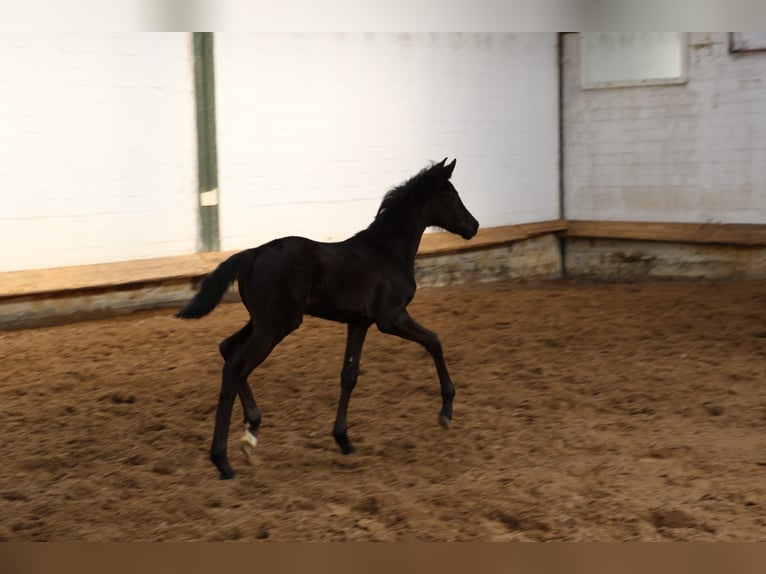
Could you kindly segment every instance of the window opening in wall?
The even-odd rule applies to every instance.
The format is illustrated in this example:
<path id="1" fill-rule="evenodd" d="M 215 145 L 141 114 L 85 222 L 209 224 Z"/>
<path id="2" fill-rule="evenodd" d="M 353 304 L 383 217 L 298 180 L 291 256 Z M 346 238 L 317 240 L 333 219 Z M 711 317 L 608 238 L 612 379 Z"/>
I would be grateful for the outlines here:
<path id="1" fill-rule="evenodd" d="M 729 32 L 729 51 L 733 53 L 752 52 L 766 51 L 766 32 Z"/>
<path id="2" fill-rule="evenodd" d="M 581 34 L 582 73 L 582 87 L 588 89 L 686 83 L 686 34 L 681 32 L 595 32 Z"/>

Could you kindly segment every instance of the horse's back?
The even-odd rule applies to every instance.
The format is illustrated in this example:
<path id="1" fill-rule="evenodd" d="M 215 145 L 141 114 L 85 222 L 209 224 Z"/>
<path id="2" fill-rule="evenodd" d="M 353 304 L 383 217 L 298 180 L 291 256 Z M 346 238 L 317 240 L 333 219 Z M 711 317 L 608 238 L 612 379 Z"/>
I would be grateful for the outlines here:
<path id="1" fill-rule="evenodd" d="M 240 295 L 245 305 L 253 314 L 262 315 L 288 307 L 297 308 L 305 301 L 318 263 L 318 244 L 306 238 L 293 236 L 273 240 L 255 249 L 250 263 L 240 270 L 238 283 Z"/>
<path id="2" fill-rule="evenodd" d="M 339 322 L 362 321 L 374 321 L 381 305 L 407 305 L 415 290 L 414 282 L 407 274 L 392 266 L 390 261 L 380 255 L 380 251 L 357 238 L 335 243 L 324 243 L 297 236 L 291 236 L 274 240 L 256 249 L 252 263 L 239 275 L 239 290 L 243 301 L 254 317 L 264 317 L 278 314 L 296 316 L 304 313 Z"/>

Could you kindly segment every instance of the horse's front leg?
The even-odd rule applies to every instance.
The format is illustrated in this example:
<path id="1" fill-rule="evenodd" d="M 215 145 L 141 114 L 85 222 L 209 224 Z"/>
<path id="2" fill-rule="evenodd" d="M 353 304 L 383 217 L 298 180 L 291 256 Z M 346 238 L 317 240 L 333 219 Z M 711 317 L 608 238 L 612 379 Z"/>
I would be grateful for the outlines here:
<path id="1" fill-rule="evenodd" d="M 347 341 L 343 367 L 341 373 L 341 391 L 336 418 L 333 430 L 333 435 L 343 454 L 350 454 L 355 450 L 347 436 L 347 412 L 349 400 L 358 378 L 361 353 L 363 345 L 370 323 L 349 323 L 347 333 Z"/>
<path id="2" fill-rule="evenodd" d="M 455 394 L 455 389 L 446 366 L 441 343 L 436 334 L 417 323 L 404 309 L 400 314 L 390 320 L 377 322 L 382 332 L 421 344 L 432 355 L 437 371 L 441 388 L 442 406 L 438 420 L 440 425 L 446 429 L 450 427 L 452 419 L 452 405 Z"/>

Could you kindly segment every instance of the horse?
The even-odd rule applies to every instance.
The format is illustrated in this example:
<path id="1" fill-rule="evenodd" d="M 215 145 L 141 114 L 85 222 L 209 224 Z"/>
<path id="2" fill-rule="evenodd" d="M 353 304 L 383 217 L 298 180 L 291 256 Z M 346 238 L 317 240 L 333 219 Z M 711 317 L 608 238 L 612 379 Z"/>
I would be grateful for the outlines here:
<path id="1" fill-rule="evenodd" d="M 221 342 L 219 349 L 224 363 L 210 456 L 222 479 L 235 478 L 235 472 L 227 459 L 227 441 L 234 399 L 238 395 L 243 409 L 245 430 L 240 442 L 247 462 L 251 463 L 261 421 L 261 414 L 246 378 L 264 361 L 277 344 L 302 324 L 304 314 L 347 324 L 347 337 L 341 376 L 341 391 L 332 434 L 342 453 L 349 454 L 356 450 L 347 436 L 347 412 L 351 394 L 357 382 L 362 348 L 369 328 L 374 324 L 381 332 L 419 343 L 433 358 L 440 383 L 442 403 L 437 422 L 446 429 L 450 427 L 455 389 L 445 363 L 442 347 L 437 335 L 419 324 L 408 314 L 407 309 L 416 292 L 414 265 L 421 238 L 427 227 L 436 226 L 468 240 L 476 235 L 480 224 L 467 209 L 450 180 L 457 161 L 446 164 L 447 158 L 440 162 L 431 164 L 384 196 L 374 220 L 367 228 L 341 242 L 318 242 L 298 236 L 283 237 L 232 255 L 204 279 L 198 292 L 175 316 L 185 319 L 201 318 L 212 311 L 235 281 L 242 301 L 249 314 L 249 320 L 241 329 Z"/>

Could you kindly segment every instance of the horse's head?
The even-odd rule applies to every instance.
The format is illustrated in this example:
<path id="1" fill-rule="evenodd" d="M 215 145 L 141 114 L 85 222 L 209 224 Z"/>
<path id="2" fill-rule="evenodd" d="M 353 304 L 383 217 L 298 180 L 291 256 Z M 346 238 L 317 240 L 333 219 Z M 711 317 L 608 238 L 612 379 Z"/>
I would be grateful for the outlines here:
<path id="1" fill-rule="evenodd" d="M 428 175 L 432 182 L 432 190 L 430 196 L 428 215 L 429 219 L 429 225 L 440 227 L 452 233 L 459 235 L 465 239 L 470 239 L 476 235 L 480 224 L 467 209 L 464 205 L 457 191 L 450 180 L 456 164 L 456 159 L 445 165 L 446 158 L 431 167 Z"/>

